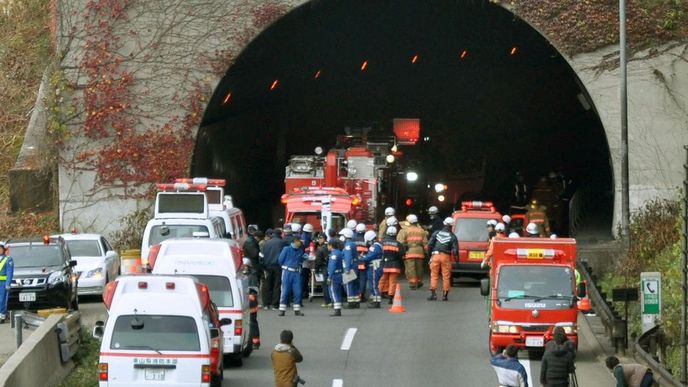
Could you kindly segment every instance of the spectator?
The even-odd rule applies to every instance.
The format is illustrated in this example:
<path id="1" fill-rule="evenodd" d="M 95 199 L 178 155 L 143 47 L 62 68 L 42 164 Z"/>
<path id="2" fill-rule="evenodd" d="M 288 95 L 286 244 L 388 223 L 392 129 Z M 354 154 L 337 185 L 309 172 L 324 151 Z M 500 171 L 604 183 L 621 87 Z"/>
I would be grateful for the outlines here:
<path id="1" fill-rule="evenodd" d="M 610 356 L 606 358 L 605 363 L 608 369 L 613 372 L 616 382 L 616 387 L 651 387 L 654 382 L 652 371 L 646 366 L 635 363 L 621 364 L 618 358 L 614 356 Z"/>
<path id="2" fill-rule="evenodd" d="M 498 354 L 491 359 L 491 363 L 497 375 L 500 386 L 521 387 L 528 387 L 528 380 L 527 373 L 524 366 L 517 360 L 518 348 L 514 345 L 508 345 L 502 354 Z"/>
<path id="3" fill-rule="evenodd" d="M 280 344 L 277 344 L 271 355 L 273 366 L 276 387 L 294 387 L 300 379 L 297 371 L 296 363 L 302 362 L 303 358 L 299 351 L 293 344 L 293 333 L 288 330 L 283 330 L 280 334 Z"/>
<path id="4" fill-rule="evenodd" d="M 568 340 L 562 327 L 556 327 L 554 333 L 554 340 L 549 342 L 542 360 L 540 376 L 540 381 L 542 385 L 549 387 L 569 387 L 569 375 L 575 371 L 574 360 L 574 354 L 572 346 L 566 344 L 572 344 Z"/>
<path id="5" fill-rule="evenodd" d="M 279 228 L 274 230 L 272 239 L 265 243 L 263 251 L 263 260 L 262 265 L 264 270 L 264 274 L 262 294 L 263 304 L 264 309 L 278 309 L 279 305 L 281 282 L 281 268 L 278 262 L 279 256 L 284 246 L 281 237 L 281 231 Z"/>

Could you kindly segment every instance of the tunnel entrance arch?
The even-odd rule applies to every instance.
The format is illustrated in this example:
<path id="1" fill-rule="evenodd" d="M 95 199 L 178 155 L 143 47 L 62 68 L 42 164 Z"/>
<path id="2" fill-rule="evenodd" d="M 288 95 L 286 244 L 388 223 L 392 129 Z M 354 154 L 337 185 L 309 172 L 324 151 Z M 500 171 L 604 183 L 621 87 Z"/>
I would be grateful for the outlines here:
<path id="1" fill-rule="evenodd" d="M 422 174 L 441 175 L 457 169 L 474 169 L 473 164 L 484 166 L 484 183 L 476 198 L 488 198 L 508 207 L 516 170 L 523 173 L 531 190 L 540 178 L 559 170 L 572 182 L 572 189 L 594 197 L 605 215 L 599 220 L 606 223 L 602 228 L 610 231 L 613 207 L 613 177 L 607 137 L 594 105 L 572 67 L 550 42 L 524 21 L 502 7 L 487 2 L 395 1 L 308 2 L 279 19 L 247 45 L 219 83 L 209 104 L 199 131 L 192 164 L 192 174 L 227 178 L 236 202 L 247 211 L 249 220 L 267 226 L 277 218 L 286 162 L 291 154 L 310 154 L 315 146 L 331 147 L 346 127 L 372 127 L 385 131 L 395 117 L 420 117 L 424 141 L 408 152 L 418 159 Z"/>

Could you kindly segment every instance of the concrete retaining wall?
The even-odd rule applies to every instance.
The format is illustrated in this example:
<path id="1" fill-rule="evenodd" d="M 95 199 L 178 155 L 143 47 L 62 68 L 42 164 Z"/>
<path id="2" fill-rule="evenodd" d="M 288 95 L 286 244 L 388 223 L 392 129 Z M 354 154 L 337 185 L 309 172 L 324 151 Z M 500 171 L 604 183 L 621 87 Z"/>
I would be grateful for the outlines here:
<path id="1" fill-rule="evenodd" d="M 0 386 L 4 387 L 25 386 L 42 386 L 49 387 L 59 385 L 73 367 L 73 362 L 62 363 L 60 355 L 60 349 L 58 336 L 55 330 L 63 316 L 52 315 L 33 333 L 7 361 L 0 369 Z"/>

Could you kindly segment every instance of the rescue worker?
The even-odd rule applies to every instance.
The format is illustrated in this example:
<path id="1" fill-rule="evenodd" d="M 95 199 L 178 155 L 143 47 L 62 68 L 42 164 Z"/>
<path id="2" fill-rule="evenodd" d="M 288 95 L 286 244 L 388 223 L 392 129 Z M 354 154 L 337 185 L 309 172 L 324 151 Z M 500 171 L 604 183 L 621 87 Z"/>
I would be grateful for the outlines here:
<path id="1" fill-rule="evenodd" d="M 528 187 L 525 181 L 525 179 L 521 172 L 517 171 L 515 175 L 514 188 L 514 201 L 517 206 L 522 206 L 526 204 L 529 193 Z"/>
<path id="2" fill-rule="evenodd" d="M 302 291 L 300 275 L 303 259 L 303 253 L 302 242 L 299 236 L 294 235 L 291 243 L 283 248 L 279 257 L 278 262 L 282 269 L 281 284 L 281 294 L 279 306 L 279 316 L 284 316 L 290 296 L 293 295 L 293 308 L 296 316 L 304 316 L 301 311 Z"/>
<path id="3" fill-rule="evenodd" d="M 456 235 L 451 231 L 455 221 L 452 217 L 447 217 L 444 221 L 444 228 L 431 236 L 429 243 L 429 250 L 431 253 L 430 263 L 431 275 L 431 286 L 430 284 L 431 295 L 427 300 L 432 301 L 437 300 L 437 296 L 436 291 L 438 286 L 440 271 L 442 275 L 443 285 L 443 301 L 448 301 L 448 295 L 451 285 L 452 256 L 458 256 L 459 247 Z"/>
<path id="4" fill-rule="evenodd" d="M 330 295 L 329 286 L 327 285 L 328 275 L 329 252 L 327 238 L 324 233 L 320 233 L 317 238 L 317 244 L 315 266 L 315 270 L 317 274 L 321 274 L 323 277 L 323 281 L 322 285 L 323 289 L 323 303 L 320 307 L 327 308 L 332 306 Z"/>
<path id="5" fill-rule="evenodd" d="M 281 283 L 282 274 L 280 265 L 278 261 L 280 255 L 283 248 L 283 241 L 281 237 L 281 230 L 278 228 L 273 231 L 273 237 L 265 243 L 263 250 L 263 261 L 261 262 L 264 272 L 264 278 L 262 282 L 263 286 L 262 293 L 263 308 L 268 309 L 272 308 L 276 310 L 279 306 Z"/>
<path id="6" fill-rule="evenodd" d="M 384 212 L 385 216 L 385 217 L 381 222 L 378 228 L 378 239 L 381 240 L 385 237 L 386 233 L 386 230 L 388 226 L 387 221 L 390 217 L 394 217 L 395 213 L 396 213 L 395 209 L 391 207 L 387 207 Z"/>
<path id="7" fill-rule="evenodd" d="M 491 267 L 491 263 L 494 253 L 494 240 L 498 238 L 508 238 L 505 232 L 506 228 L 505 223 L 498 223 L 495 228 L 496 235 L 490 239 L 488 249 L 482 262 L 481 263 L 481 268 L 485 268 L 487 266 Z"/>
<path id="8" fill-rule="evenodd" d="M 310 290 L 309 285 L 311 277 L 311 266 L 315 260 L 315 244 L 312 237 L 313 226 L 308 223 L 303 226 L 301 233 L 301 237 L 304 250 L 304 259 L 302 264 L 301 279 L 303 298 L 309 298 Z"/>
<path id="9" fill-rule="evenodd" d="M 252 225 L 248 227 L 248 236 L 242 247 L 244 256 L 250 260 L 250 269 L 248 275 L 248 280 L 249 286 L 254 286 L 258 287 L 262 276 L 258 274 L 263 272 L 260 262 L 260 248 L 256 235 L 259 231 L 256 226 Z"/>
<path id="10" fill-rule="evenodd" d="M 496 220 L 492 219 L 491 219 L 486 222 L 486 226 L 488 234 L 488 240 L 489 240 L 495 236 L 496 234 L 495 228 L 498 222 Z"/>
<path id="11" fill-rule="evenodd" d="M 293 333 L 288 330 L 283 330 L 280 334 L 280 344 L 276 345 L 271 355 L 275 380 L 275 387 L 294 387 L 300 379 L 298 375 L 296 364 L 302 362 L 303 358 L 299 351 L 293 344 Z"/>
<path id="12" fill-rule="evenodd" d="M 439 214 L 439 209 L 435 206 L 431 206 L 428 210 L 430 217 L 430 223 L 428 227 L 431 236 L 435 231 L 440 231 L 443 227 L 443 221 Z"/>
<path id="13" fill-rule="evenodd" d="M 352 229 L 350 230 L 355 231 L 356 227 L 358 223 L 356 220 L 355 220 L 352 219 L 347 222 L 346 227 L 347 228 Z"/>
<path id="14" fill-rule="evenodd" d="M 531 222 L 527 225 L 526 230 L 526 237 L 533 238 L 539 238 L 540 236 L 540 230 L 539 226 L 535 223 Z"/>
<path id="15" fill-rule="evenodd" d="M 4 324 L 7 318 L 8 304 L 8 299 L 12 282 L 14 273 L 14 265 L 13 260 L 10 256 L 6 255 L 6 248 L 4 244 L 0 244 L 0 324 Z"/>
<path id="16" fill-rule="evenodd" d="M 264 238 L 260 239 L 259 240 L 257 236 L 256 237 L 258 240 L 259 246 L 260 251 L 262 252 L 265 244 L 268 240 L 272 239 L 274 231 L 272 228 L 269 228 L 265 231 Z"/>
<path id="17" fill-rule="evenodd" d="M 368 284 L 371 290 L 371 303 L 368 305 L 372 308 L 381 308 L 381 295 L 379 285 L 383 270 L 382 266 L 383 248 L 380 242 L 376 241 L 377 234 L 373 230 L 365 232 L 364 239 L 368 247 L 368 251 L 362 259 L 367 264 L 367 276 Z"/>
<path id="18" fill-rule="evenodd" d="M 622 365 L 616 356 L 608 356 L 605 361 L 606 367 L 611 371 L 612 371 L 618 386 L 639 387 L 649 387 L 653 385 L 654 381 L 652 370 L 644 365 L 634 363 L 624 364 Z"/>
<path id="19" fill-rule="evenodd" d="M 358 259 L 357 272 L 359 287 L 358 287 L 361 297 L 361 302 L 363 303 L 367 302 L 366 294 L 367 282 L 367 264 L 360 258 L 367 253 L 368 249 L 364 236 L 366 232 L 366 225 L 362 223 L 357 223 L 355 230 L 354 241 L 356 245 L 356 251 Z"/>
<path id="20" fill-rule="evenodd" d="M 518 347 L 512 344 L 507 346 L 503 352 L 493 357 L 490 362 L 494 369 L 497 375 L 499 384 L 500 387 L 528 387 L 528 376 L 525 368 L 518 360 Z"/>
<path id="21" fill-rule="evenodd" d="M 390 226 L 385 230 L 386 234 L 381 243 L 383 252 L 382 265 L 382 276 L 379 282 L 379 290 L 383 299 L 386 294 L 389 299 L 389 304 L 392 304 L 396 289 L 398 278 L 402 270 L 402 258 L 404 254 L 404 246 L 396 240 L 397 229 L 396 226 Z"/>
<path id="22" fill-rule="evenodd" d="M 340 231 L 340 235 L 344 238 L 344 243 L 343 254 L 344 258 L 343 263 L 343 271 L 349 275 L 352 273 L 356 275 L 356 278 L 346 283 L 347 301 L 346 309 L 356 309 L 360 308 L 360 294 L 358 286 L 358 258 L 356 245 L 353 239 L 354 235 L 352 229 L 346 228 Z"/>
<path id="23" fill-rule="evenodd" d="M 418 217 L 414 214 L 409 214 L 406 219 L 410 223 L 408 227 L 402 229 L 397 236 L 397 241 L 404 245 L 406 253 L 405 256 L 405 270 L 407 279 L 411 290 L 417 290 L 423 286 L 423 269 L 425 254 L 428 248 L 428 237 L 427 233 L 418 223 Z"/>
<path id="24" fill-rule="evenodd" d="M 326 282 L 330 296 L 333 302 L 334 312 L 329 316 L 336 317 L 341 316 L 342 303 L 343 299 L 342 288 L 342 279 L 344 255 L 340 249 L 338 241 L 330 239 L 327 243 L 328 256 L 327 271 L 327 280 Z"/>
<path id="25" fill-rule="evenodd" d="M 548 236 L 551 232 L 550 228 L 549 219 L 546 212 L 546 207 L 539 205 L 537 200 L 533 199 L 530 204 L 526 215 L 529 221 L 529 222 L 537 224 L 541 229 L 544 234 L 544 236 Z"/>
<path id="26" fill-rule="evenodd" d="M 510 227 L 511 217 L 508 215 L 503 215 L 502 218 L 502 223 L 504 223 L 506 232 L 506 231 L 510 231 Z"/>
<path id="27" fill-rule="evenodd" d="M 258 303 L 258 288 L 252 286 L 249 287 L 248 296 L 250 312 L 250 332 L 253 348 L 254 349 L 259 349 L 261 344 L 260 337 L 260 332 L 257 315 L 259 306 Z"/>
<path id="28" fill-rule="evenodd" d="M 293 226 L 292 224 L 285 224 L 283 230 L 283 236 L 282 243 L 283 241 L 283 246 L 289 246 L 293 240 L 294 239 Z"/>

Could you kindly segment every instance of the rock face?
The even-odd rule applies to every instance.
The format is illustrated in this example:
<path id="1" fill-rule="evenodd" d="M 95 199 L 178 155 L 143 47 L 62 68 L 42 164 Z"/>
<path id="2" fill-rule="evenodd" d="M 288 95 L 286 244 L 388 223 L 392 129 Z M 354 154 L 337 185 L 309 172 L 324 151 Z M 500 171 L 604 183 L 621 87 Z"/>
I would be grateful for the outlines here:
<path id="1" fill-rule="evenodd" d="M 141 116 L 135 129 L 165 122 L 166 118 L 185 113 L 169 106 L 179 106 L 175 92 L 202 83 L 207 86 L 203 106 L 233 60 L 276 16 L 275 8 L 282 13 L 311 4 L 302 0 L 265 2 L 261 0 L 221 0 L 153 2 L 134 0 L 125 22 L 112 23 L 113 32 L 126 37 L 118 50 L 127 60 L 122 63 L 122 71 L 131 70 L 135 75 L 132 88 L 136 93 L 148 96 L 137 101 Z M 631 209 L 640 207 L 647 199 L 657 197 L 677 197 L 676 187 L 681 184 L 685 156 L 682 146 L 688 143 L 688 59 L 686 44 L 669 43 L 649 51 L 634 53 L 628 67 Z M 64 228 L 75 226 L 79 229 L 108 233 L 119 227 L 117 219 L 150 202 L 126 191 L 121 185 L 97 186 L 97 172 L 61 163 L 58 168 L 60 221 Z M 587 96 L 583 96 L 597 112 L 604 126 L 612 158 L 614 177 L 614 225 L 620 220 L 620 129 L 618 87 L 618 66 L 614 65 L 615 47 L 607 47 L 593 52 L 569 56 L 563 53 L 576 73 Z M 34 187 L 49 186 L 50 173 L 38 172 L 52 170 L 43 166 L 33 152 L 41 146 L 32 142 L 44 137 L 45 123 L 39 98 L 19 161 L 11 173 L 13 177 L 13 208 L 39 208 L 44 194 L 34 196 Z M 81 12 L 86 2 L 82 0 L 63 1 L 57 15 L 63 38 L 58 43 L 58 48 L 70 47 L 63 60 L 66 76 L 75 83 L 84 83 L 84 74 L 78 71 L 88 37 L 75 33 L 84 23 Z M 67 140 L 72 149 L 103 146 L 103 140 L 96 141 L 79 137 Z M 70 150 L 63 150 L 60 156 L 64 159 L 70 158 Z M 207 59 L 206 67 L 199 65 L 198 58 Z M 80 134 L 78 124 L 73 124 L 74 132 Z M 167 31 L 165 36 L 156 36 L 160 31 Z M 167 10 L 158 9 L 163 2 Z"/>

